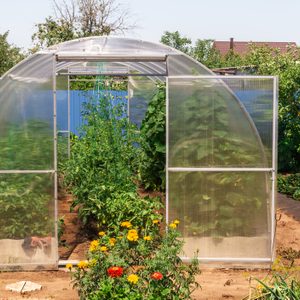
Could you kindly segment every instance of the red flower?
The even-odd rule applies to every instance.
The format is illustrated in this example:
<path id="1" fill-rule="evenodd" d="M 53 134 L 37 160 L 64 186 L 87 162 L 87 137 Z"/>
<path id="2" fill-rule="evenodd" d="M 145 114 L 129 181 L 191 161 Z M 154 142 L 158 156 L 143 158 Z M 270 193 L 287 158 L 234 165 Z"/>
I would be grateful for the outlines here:
<path id="1" fill-rule="evenodd" d="M 110 267 L 107 271 L 107 272 L 110 278 L 111 277 L 118 277 L 122 276 L 123 272 L 123 268 L 121 267 L 113 266 L 115 267 Z"/>
<path id="2" fill-rule="evenodd" d="M 152 279 L 157 280 L 161 280 L 163 277 L 162 273 L 158 272 L 154 272 L 151 276 Z"/>

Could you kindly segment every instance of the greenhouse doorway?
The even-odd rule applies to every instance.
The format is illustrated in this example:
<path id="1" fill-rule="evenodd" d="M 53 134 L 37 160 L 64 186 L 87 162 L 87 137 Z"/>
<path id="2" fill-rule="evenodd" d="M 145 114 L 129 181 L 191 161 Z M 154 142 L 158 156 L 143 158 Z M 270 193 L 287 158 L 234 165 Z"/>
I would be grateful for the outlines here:
<path id="1" fill-rule="evenodd" d="M 91 63 L 84 62 L 84 66 L 78 61 L 68 61 L 68 68 L 59 69 L 59 58 L 58 60 L 55 79 L 56 93 L 55 92 L 57 115 L 57 146 L 56 144 L 58 174 L 60 167 L 60 162 L 64 161 L 70 157 L 71 151 L 72 137 L 79 136 L 81 128 L 84 123 L 82 113 L 86 104 L 91 103 L 103 96 L 109 96 L 114 104 L 121 104 L 124 109 L 124 116 L 139 130 L 148 108 L 148 105 L 155 94 L 157 90 L 157 83 L 166 80 L 166 71 L 147 73 L 132 71 L 127 67 L 118 66 L 118 72 L 114 71 L 118 62 L 95 61 L 94 58 Z M 58 204 L 57 211 L 58 226 L 63 226 L 65 232 L 69 232 L 68 227 L 69 221 L 67 215 L 67 222 L 64 218 L 66 214 L 64 212 L 65 206 L 63 205 L 60 212 L 61 200 L 67 198 L 69 203 L 71 200 L 71 195 L 64 194 L 64 188 L 58 175 L 56 188 L 57 202 Z M 58 236 L 60 263 L 63 265 L 70 261 L 74 261 L 73 256 L 78 257 L 78 255 L 72 255 L 71 247 L 62 251 L 64 245 L 69 246 L 68 241 L 62 240 Z M 75 252 L 83 250 L 81 238 L 80 241 L 74 249 Z M 132 57 L 131 64 L 136 60 Z M 58 233 L 64 232 L 58 228 Z M 139 58 L 136 63 L 140 63 Z M 82 234 L 87 234 L 88 230 Z M 72 223 L 70 226 L 74 227 Z"/>

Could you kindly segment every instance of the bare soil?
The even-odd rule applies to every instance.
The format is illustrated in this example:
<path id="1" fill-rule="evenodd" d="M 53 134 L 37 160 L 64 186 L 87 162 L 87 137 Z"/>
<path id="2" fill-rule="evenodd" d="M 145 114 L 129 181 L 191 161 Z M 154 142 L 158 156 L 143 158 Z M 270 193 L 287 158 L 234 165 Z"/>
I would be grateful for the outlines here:
<path id="1" fill-rule="evenodd" d="M 73 290 L 69 273 L 64 269 L 48 272 L 22 272 L 14 273 L 10 272 L 0 273 L 0 300 L 27 299 L 39 299 L 78 300 L 77 292 Z M 269 274 L 270 270 L 255 270 L 209 269 L 202 266 L 202 273 L 196 278 L 202 288 L 195 291 L 193 295 L 195 300 L 236 299 L 242 299 L 248 295 L 252 285 L 254 288 L 257 284 L 254 278 L 263 279 Z M 277 231 L 276 235 L 277 247 L 277 254 L 283 257 L 282 259 L 285 264 L 290 264 L 293 262 L 295 266 L 300 266 L 300 222 L 298 217 L 293 215 L 293 210 L 288 207 L 300 208 L 300 202 L 294 201 L 280 195 L 279 207 L 277 214 Z M 87 236 L 81 231 L 81 227 L 75 212 L 68 216 L 68 205 L 70 205 L 70 199 L 67 195 L 64 202 L 60 208 L 64 207 L 65 211 L 61 210 L 65 215 L 65 232 L 63 236 L 69 246 L 66 250 L 60 249 L 61 256 L 74 259 L 81 258 L 87 248 L 89 242 Z M 29 280 L 40 284 L 43 286 L 42 290 L 25 294 L 22 296 L 16 293 L 4 290 L 6 285 L 20 280 Z"/>

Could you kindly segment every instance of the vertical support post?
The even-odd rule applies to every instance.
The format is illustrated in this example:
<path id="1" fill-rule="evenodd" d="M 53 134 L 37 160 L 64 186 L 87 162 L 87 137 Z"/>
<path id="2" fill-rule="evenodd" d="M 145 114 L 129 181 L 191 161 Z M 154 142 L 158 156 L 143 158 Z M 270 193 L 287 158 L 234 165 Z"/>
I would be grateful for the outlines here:
<path id="1" fill-rule="evenodd" d="M 166 165 L 165 169 L 166 171 L 166 224 L 169 224 L 169 79 L 170 78 L 166 77 Z"/>
<path id="2" fill-rule="evenodd" d="M 128 121 L 130 121 L 130 86 L 129 81 L 130 83 L 130 78 L 128 75 L 127 80 L 127 113 Z M 129 75 L 129 68 L 128 66 L 128 71 L 127 71 Z"/>
<path id="3" fill-rule="evenodd" d="M 70 125 L 71 127 L 70 120 L 70 116 L 71 112 L 70 105 L 70 76 L 68 75 L 68 94 L 67 98 L 68 96 L 67 102 L 68 100 L 68 125 L 67 123 L 68 129 L 67 129 L 68 131 L 68 158 L 70 158 Z"/>
<path id="4" fill-rule="evenodd" d="M 58 184 L 57 163 L 57 97 L 56 76 L 56 57 L 57 56 L 53 55 L 53 124 L 54 152 L 54 209 L 55 231 L 55 239 L 57 243 L 57 247 L 58 245 L 58 207 L 57 203 L 58 197 Z M 58 246 L 56 250 L 57 252 L 57 266 L 58 264 Z"/>
<path id="5" fill-rule="evenodd" d="M 272 136 L 272 192 L 271 215 L 271 250 L 272 260 L 274 260 L 275 256 L 275 242 L 276 226 L 275 228 L 276 220 L 276 201 L 277 167 L 277 136 L 278 104 L 278 76 L 276 76 L 273 80 L 273 113 Z"/>

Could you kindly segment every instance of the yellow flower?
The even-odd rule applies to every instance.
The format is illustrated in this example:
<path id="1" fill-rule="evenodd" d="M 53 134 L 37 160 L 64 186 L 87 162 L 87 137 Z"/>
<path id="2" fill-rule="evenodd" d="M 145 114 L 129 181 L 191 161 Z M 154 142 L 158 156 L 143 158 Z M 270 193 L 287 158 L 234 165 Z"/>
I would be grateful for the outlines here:
<path id="1" fill-rule="evenodd" d="M 152 240 L 152 237 L 150 236 L 144 236 L 144 238 L 142 238 L 146 241 L 148 241 Z"/>
<path id="2" fill-rule="evenodd" d="M 105 235 L 105 232 L 103 231 L 101 231 L 97 234 L 101 237 Z"/>
<path id="3" fill-rule="evenodd" d="M 105 252 L 109 249 L 105 246 L 101 246 L 100 249 L 102 252 Z"/>
<path id="4" fill-rule="evenodd" d="M 181 222 L 180 221 L 176 219 L 176 221 L 175 219 L 173 223 L 177 225 Z"/>
<path id="5" fill-rule="evenodd" d="M 158 221 L 160 220 L 156 219 L 151 222 L 154 224 L 158 224 L 160 222 Z"/>
<path id="6" fill-rule="evenodd" d="M 93 240 L 90 244 L 89 251 L 91 252 L 96 251 L 99 245 L 99 244 L 98 240 Z"/>
<path id="7" fill-rule="evenodd" d="M 127 235 L 127 239 L 130 241 L 137 241 L 138 239 L 138 235 L 137 230 L 133 229 L 131 230 L 129 230 Z"/>
<path id="8" fill-rule="evenodd" d="M 135 274 L 132 274 L 127 277 L 128 282 L 135 284 L 138 282 L 139 278 L 139 276 Z"/>
<path id="9" fill-rule="evenodd" d="M 97 261 L 96 259 L 91 259 L 89 262 L 89 266 L 92 267 L 96 265 Z"/>
<path id="10" fill-rule="evenodd" d="M 66 268 L 70 270 L 72 269 L 73 265 L 69 263 L 67 265 L 66 263 Z"/>
<path id="11" fill-rule="evenodd" d="M 116 239 L 114 238 L 110 238 L 109 240 L 109 244 L 112 246 L 114 246 L 116 242 Z"/>
<path id="12" fill-rule="evenodd" d="M 88 267 L 88 262 L 84 261 L 80 261 L 77 265 L 77 266 L 79 269 L 83 269 Z"/>
<path id="13" fill-rule="evenodd" d="M 132 226 L 131 222 L 127 221 L 125 221 L 121 223 L 121 227 L 129 228 L 133 227 Z"/>
<path id="14" fill-rule="evenodd" d="M 169 226 L 170 228 L 174 229 L 178 226 L 174 223 L 171 223 Z"/>

